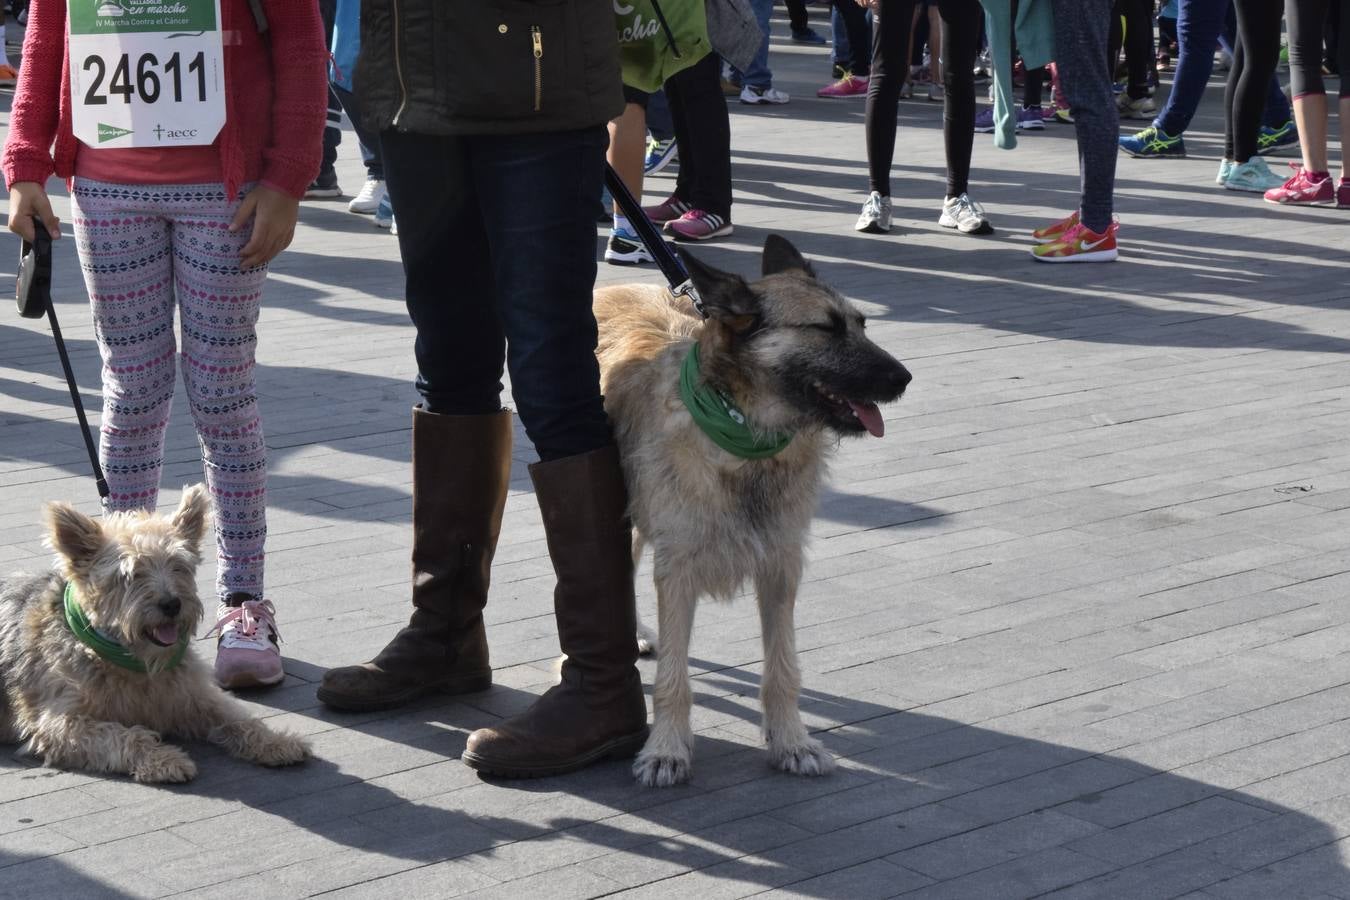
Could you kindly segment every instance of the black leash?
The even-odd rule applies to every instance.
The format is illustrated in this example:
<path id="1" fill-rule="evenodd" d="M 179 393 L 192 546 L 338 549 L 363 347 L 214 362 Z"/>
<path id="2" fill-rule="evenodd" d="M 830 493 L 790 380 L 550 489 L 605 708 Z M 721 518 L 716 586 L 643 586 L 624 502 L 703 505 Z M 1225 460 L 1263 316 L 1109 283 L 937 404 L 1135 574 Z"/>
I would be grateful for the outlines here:
<path id="1" fill-rule="evenodd" d="M 687 296 L 702 317 L 707 318 L 705 307 L 684 266 L 677 256 L 673 247 L 661 237 L 655 226 L 647 217 L 640 205 L 628 190 L 615 170 L 607 162 L 605 176 L 606 184 L 616 203 L 630 222 L 665 277 L 672 293 L 678 296 Z"/>
<path id="2" fill-rule="evenodd" d="M 20 315 L 25 318 L 40 318 L 45 314 L 49 321 L 93 471 L 100 498 L 107 498 L 109 491 L 90 430 L 82 401 L 50 294 L 52 261 L 50 236 L 45 225 L 38 217 L 33 216 L 34 242 L 23 241 L 16 288 L 16 299 Z"/>

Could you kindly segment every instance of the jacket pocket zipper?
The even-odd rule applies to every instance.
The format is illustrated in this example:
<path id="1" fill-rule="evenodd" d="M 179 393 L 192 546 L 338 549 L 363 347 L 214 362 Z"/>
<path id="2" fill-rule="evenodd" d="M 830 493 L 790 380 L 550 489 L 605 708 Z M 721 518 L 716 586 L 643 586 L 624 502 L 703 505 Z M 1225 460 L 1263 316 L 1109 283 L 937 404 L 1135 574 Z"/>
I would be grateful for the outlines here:
<path id="1" fill-rule="evenodd" d="M 531 26 L 534 63 L 534 112 L 541 112 L 542 100 L 542 62 L 543 54 L 542 35 L 539 25 Z"/>

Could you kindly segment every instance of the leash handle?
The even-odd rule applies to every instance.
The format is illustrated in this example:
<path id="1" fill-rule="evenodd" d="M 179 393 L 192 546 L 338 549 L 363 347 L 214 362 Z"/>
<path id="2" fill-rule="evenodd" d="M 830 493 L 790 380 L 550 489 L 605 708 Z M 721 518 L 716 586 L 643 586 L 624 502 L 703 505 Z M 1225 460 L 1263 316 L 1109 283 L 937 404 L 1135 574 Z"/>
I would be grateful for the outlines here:
<path id="1" fill-rule="evenodd" d="M 19 282 L 16 290 L 21 315 L 30 318 L 40 318 L 45 310 L 50 325 L 92 468 L 100 498 L 106 498 L 110 493 L 89 428 L 86 414 L 50 294 L 51 274 L 51 238 L 39 216 L 33 215 L 35 237 L 32 243 L 25 241 L 22 249 Z"/>
<path id="2" fill-rule="evenodd" d="M 708 318 L 702 301 L 684 266 L 669 243 L 664 240 L 611 165 L 606 163 L 605 182 L 616 203 L 633 226 L 642 242 L 651 254 L 667 281 L 670 289 L 677 296 L 688 296 L 701 317 Z"/>

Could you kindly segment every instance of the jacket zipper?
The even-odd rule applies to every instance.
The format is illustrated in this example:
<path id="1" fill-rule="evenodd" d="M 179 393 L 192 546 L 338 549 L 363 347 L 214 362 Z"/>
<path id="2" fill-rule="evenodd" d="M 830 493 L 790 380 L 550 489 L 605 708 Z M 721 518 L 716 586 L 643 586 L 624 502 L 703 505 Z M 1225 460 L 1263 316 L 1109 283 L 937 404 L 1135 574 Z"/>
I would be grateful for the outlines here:
<path id="1" fill-rule="evenodd" d="M 541 112 L 542 100 L 542 60 L 543 54 L 542 35 L 539 25 L 531 26 L 531 32 L 533 45 L 534 67 L 534 112 Z"/>
<path id="2" fill-rule="evenodd" d="M 392 2 L 393 20 L 394 61 L 400 89 L 400 103 L 391 123 L 396 128 L 399 124 L 399 120 L 408 103 L 408 92 L 401 62 L 401 50 L 400 33 L 401 27 L 399 13 L 400 4 L 398 0 Z"/>

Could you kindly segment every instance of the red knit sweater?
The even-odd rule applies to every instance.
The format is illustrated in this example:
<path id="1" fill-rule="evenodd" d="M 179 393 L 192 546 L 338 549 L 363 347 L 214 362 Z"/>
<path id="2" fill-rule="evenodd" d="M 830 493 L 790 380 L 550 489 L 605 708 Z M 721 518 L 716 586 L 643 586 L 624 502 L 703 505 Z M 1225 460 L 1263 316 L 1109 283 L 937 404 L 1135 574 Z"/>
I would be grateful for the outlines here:
<path id="1" fill-rule="evenodd" d="M 227 194 L 234 195 L 245 182 L 260 181 L 299 199 L 319 170 L 327 105 L 326 47 L 317 0 L 263 0 L 270 27 L 267 39 L 260 35 L 247 0 L 221 0 L 226 92 L 226 122 L 217 140 Z M 9 130 L 0 164 L 8 186 L 25 180 L 44 184 L 50 175 L 71 179 L 81 144 L 73 137 L 65 0 L 31 0 L 19 79 L 11 113 Z"/>

